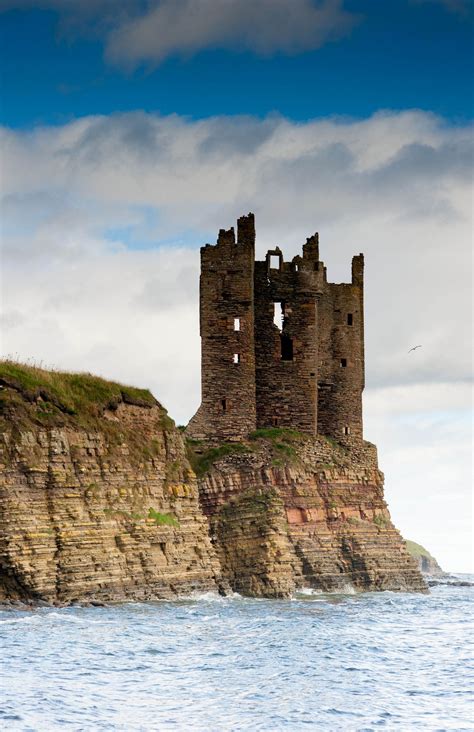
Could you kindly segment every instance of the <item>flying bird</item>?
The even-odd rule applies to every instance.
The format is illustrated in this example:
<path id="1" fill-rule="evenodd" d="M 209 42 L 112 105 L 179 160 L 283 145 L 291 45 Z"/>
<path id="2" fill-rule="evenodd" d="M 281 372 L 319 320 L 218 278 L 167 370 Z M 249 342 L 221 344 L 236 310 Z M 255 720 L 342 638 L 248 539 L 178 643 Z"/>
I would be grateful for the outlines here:
<path id="1" fill-rule="evenodd" d="M 416 345 L 416 346 L 412 348 L 407 352 L 410 353 L 412 351 L 414 351 L 419 348 L 423 346 L 419 345 Z"/>

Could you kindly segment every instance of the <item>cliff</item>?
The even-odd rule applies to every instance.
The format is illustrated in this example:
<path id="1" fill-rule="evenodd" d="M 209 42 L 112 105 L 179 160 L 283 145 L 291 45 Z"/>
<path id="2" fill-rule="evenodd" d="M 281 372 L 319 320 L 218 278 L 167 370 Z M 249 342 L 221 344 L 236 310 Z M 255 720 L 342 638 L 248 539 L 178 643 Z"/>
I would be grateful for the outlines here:
<path id="1" fill-rule="evenodd" d="M 1 483 L 0 488 L 0 599 L 41 599 L 49 602 L 100 601 L 170 597 L 196 590 L 215 590 L 220 582 L 219 564 L 209 539 L 207 523 L 199 507 L 197 482 L 187 460 L 182 437 L 161 405 L 146 391 L 125 387 L 87 375 L 67 375 L 3 363 L 0 370 Z"/>
<path id="2" fill-rule="evenodd" d="M 229 444 L 222 455 L 214 448 L 195 457 L 195 469 L 205 468 L 199 484 L 201 504 L 210 521 L 211 533 L 221 564 L 222 570 L 234 590 L 246 594 L 269 597 L 284 597 L 303 586 L 326 591 L 342 591 L 352 586 L 358 590 L 426 591 L 426 585 L 398 530 L 393 526 L 383 495 L 383 474 L 378 470 L 376 448 L 368 442 L 343 446 L 324 437 L 310 438 L 290 430 L 270 429 L 255 431 L 248 442 L 234 448 Z"/>
<path id="3" fill-rule="evenodd" d="M 188 445 L 164 409 L 149 392 L 119 385 L 88 375 L 61 374 L 5 362 L 0 367 L 0 600 L 30 599 L 56 603 L 171 598 L 196 590 L 235 591 L 255 596 L 284 597 L 301 586 L 340 591 L 349 583 L 358 589 L 426 590 L 425 584 L 398 531 L 392 525 L 383 496 L 383 475 L 378 471 L 375 448 L 367 442 L 352 448 L 321 438 L 307 438 L 290 430 L 267 430 L 254 433 L 248 441 L 210 449 L 196 441 Z"/>
<path id="4" fill-rule="evenodd" d="M 415 542 L 407 540 L 406 543 L 407 549 L 410 554 L 415 560 L 420 572 L 431 577 L 439 577 L 446 576 L 446 574 L 442 569 L 435 558 L 431 555 L 429 551 L 419 544 Z"/>

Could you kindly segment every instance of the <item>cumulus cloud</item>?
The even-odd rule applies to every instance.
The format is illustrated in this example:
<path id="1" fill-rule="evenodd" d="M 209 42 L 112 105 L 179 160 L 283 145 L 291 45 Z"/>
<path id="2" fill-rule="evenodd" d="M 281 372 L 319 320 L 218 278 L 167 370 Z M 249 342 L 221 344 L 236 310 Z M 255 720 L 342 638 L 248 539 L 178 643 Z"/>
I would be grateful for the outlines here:
<path id="1" fill-rule="evenodd" d="M 343 9 L 343 0 L 149 0 L 144 3 L 139 0 L 122 0 L 119 4 L 114 0 L 82 0 L 78 4 L 67 0 L 0 0 L 0 9 L 36 7 L 56 9 L 61 15 L 61 33 L 93 32 L 105 38 L 106 58 L 112 63 L 133 67 L 142 62 L 157 64 L 170 56 L 191 56 L 206 48 L 250 51 L 262 57 L 278 53 L 291 54 L 319 48 L 324 44 L 348 34 L 360 17 Z"/>
<path id="2" fill-rule="evenodd" d="M 249 50 L 264 56 L 279 52 L 290 54 L 318 48 L 325 43 L 349 32 L 355 23 L 355 16 L 343 9 L 341 0 L 322 0 L 316 3 L 311 0 L 221 0 L 162 0 L 145 14 L 124 24 L 113 31 L 108 39 L 107 56 L 112 62 L 136 64 L 145 61 L 160 62 L 168 56 L 193 54 L 205 48 L 228 48 L 236 50 Z"/>
<path id="3" fill-rule="evenodd" d="M 1 132 L 4 187 L 2 222 L 2 352 L 32 357 L 59 368 L 90 371 L 151 388 L 179 422 L 186 422 L 199 403 L 199 354 L 198 305 L 199 245 L 214 241 L 218 228 L 232 226 L 238 216 L 251 210 L 256 213 L 259 257 L 278 243 L 288 259 L 298 252 L 309 233 L 320 230 L 321 250 L 331 281 L 349 281 L 351 255 L 363 251 L 366 255 L 366 435 L 382 446 L 382 466 L 390 477 L 388 494 L 396 505 L 413 506 L 419 495 L 440 503 L 444 485 L 457 493 L 457 507 L 467 502 L 466 413 L 470 397 L 471 199 L 472 129 L 450 126 L 430 114 L 415 111 L 401 113 L 385 112 L 361 121 L 327 119 L 298 124 L 277 116 L 263 120 L 223 117 L 194 122 L 176 116 L 162 117 L 142 113 L 84 118 L 62 126 Z M 455 531 L 460 512 L 447 504 L 429 518 L 428 539 Z M 395 518 L 416 539 L 413 517 L 409 510 Z M 393 500 L 409 486 L 414 499 Z M 424 347 L 408 355 L 409 347 L 419 343 Z M 441 538 L 429 546 L 435 551 Z"/>

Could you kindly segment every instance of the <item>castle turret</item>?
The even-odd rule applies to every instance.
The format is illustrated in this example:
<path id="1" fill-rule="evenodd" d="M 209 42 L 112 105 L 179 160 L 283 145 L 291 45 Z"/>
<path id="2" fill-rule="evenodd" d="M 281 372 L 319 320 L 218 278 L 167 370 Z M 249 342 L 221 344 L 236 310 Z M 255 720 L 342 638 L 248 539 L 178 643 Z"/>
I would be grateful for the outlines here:
<path id="1" fill-rule="evenodd" d="M 202 362 L 201 379 L 202 399 L 200 408 L 188 426 L 188 434 L 199 439 L 238 439 L 256 428 L 254 321 L 254 271 L 255 239 L 254 216 L 250 214 L 238 220 L 237 241 L 233 229 L 220 231 L 216 246 L 207 245 L 201 249 L 200 312 L 200 329 L 202 349 Z"/>
<path id="2" fill-rule="evenodd" d="M 324 434 L 343 442 L 362 439 L 362 392 L 364 387 L 363 254 L 352 258 L 352 283 L 334 284 L 327 282 L 326 269 L 319 259 L 319 234 L 308 237 L 301 255 L 286 263 L 279 247 L 269 250 L 264 261 L 254 262 L 255 240 L 254 216 L 250 214 L 238 219 L 237 242 L 233 229 L 220 231 L 216 246 L 207 245 L 201 249 L 200 317 L 202 346 L 202 404 L 188 426 L 188 433 L 195 438 L 214 440 L 239 440 L 257 427 L 289 427 L 311 435 Z"/>
<path id="3" fill-rule="evenodd" d="M 347 441 L 353 438 L 362 438 L 362 394 L 364 387 L 364 330 L 363 307 L 363 272 L 364 260 L 362 254 L 353 258 L 352 265 L 352 282 L 339 284 L 326 283 L 325 292 L 321 299 L 320 318 L 319 406 L 318 432 L 332 437 L 340 441 Z"/>

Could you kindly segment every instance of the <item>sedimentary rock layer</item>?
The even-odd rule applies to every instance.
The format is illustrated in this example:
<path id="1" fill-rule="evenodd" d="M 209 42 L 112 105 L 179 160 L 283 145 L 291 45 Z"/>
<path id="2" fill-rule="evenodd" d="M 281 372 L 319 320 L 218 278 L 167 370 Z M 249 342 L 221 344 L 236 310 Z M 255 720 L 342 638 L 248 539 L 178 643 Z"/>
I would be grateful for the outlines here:
<path id="1" fill-rule="evenodd" d="M 442 577 L 447 575 L 442 569 L 437 561 L 424 547 L 417 543 L 410 540 L 406 541 L 407 548 L 412 557 L 414 558 L 421 573 L 430 577 Z"/>
<path id="2" fill-rule="evenodd" d="M 298 588 L 311 587 L 323 590 L 344 590 L 349 584 L 359 590 L 426 590 L 426 586 L 398 531 L 393 527 L 383 496 L 383 476 L 378 470 L 375 446 L 363 442 L 341 445 L 329 439 L 305 437 L 290 430 L 262 430 L 241 443 L 206 449 L 206 445 L 194 442 L 191 450 L 164 410 L 148 392 L 143 392 L 89 377 L 11 369 L 0 371 L 0 600 L 30 599 L 57 603 L 172 598 L 194 591 L 235 591 L 252 596 L 287 597 Z"/>
<path id="3" fill-rule="evenodd" d="M 426 586 L 400 534 L 392 523 L 383 495 L 383 474 L 378 470 L 376 448 L 369 443 L 345 448 L 323 438 L 301 439 L 284 442 L 256 440 L 252 452 L 229 455 L 218 461 L 200 481 L 200 494 L 203 510 L 210 517 L 211 528 L 223 571 L 234 590 L 248 594 L 267 596 L 285 596 L 299 588 L 310 587 L 326 591 L 343 590 L 349 586 L 362 590 L 395 590 L 426 591 Z"/>
<path id="4" fill-rule="evenodd" d="M 4 414 L 0 462 L 0 599 L 39 599 L 51 602 L 69 602 L 73 600 L 118 600 L 174 597 L 195 590 L 216 590 L 220 582 L 218 562 L 208 534 L 208 524 L 199 507 L 197 482 L 187 460 L 182 437 L 160 405 L 138 406 L 121 402 L 103 411 L 98 428 L 80 429 L 77 418 L 65 418 L 63 427 L 47 427 L 33 420 L 39 405 L 44 409 L 47 399 L 29 399 L 4 385 L 3 392 Z M 55 413 L 53 422 L 62 421 Z"/>

